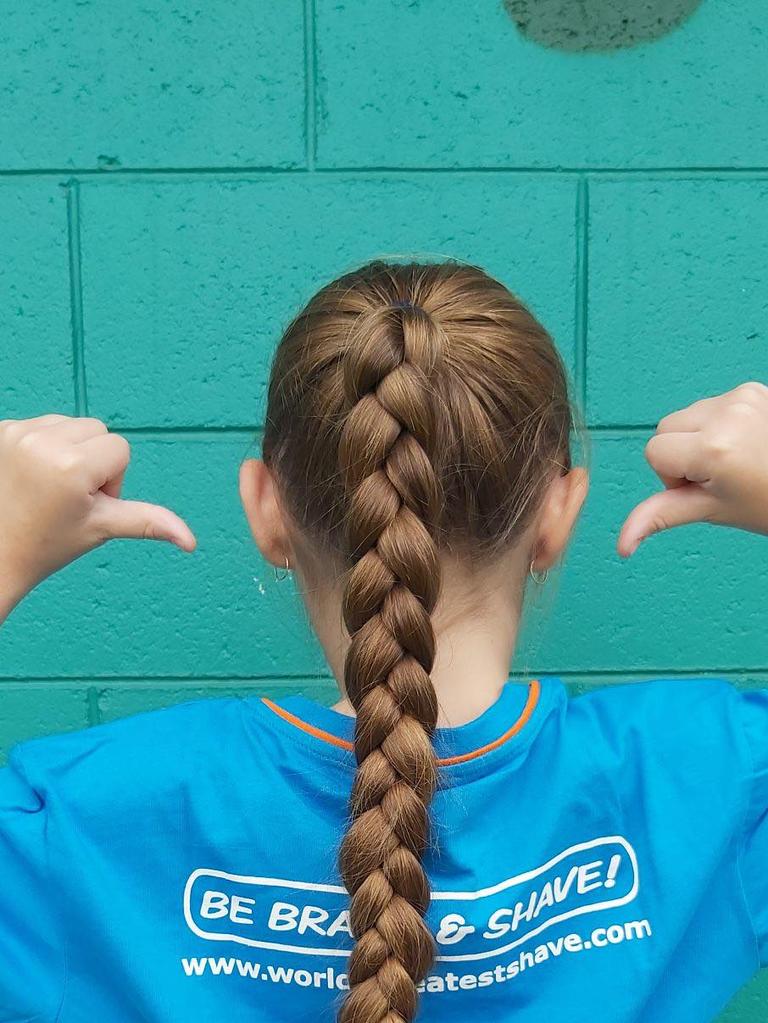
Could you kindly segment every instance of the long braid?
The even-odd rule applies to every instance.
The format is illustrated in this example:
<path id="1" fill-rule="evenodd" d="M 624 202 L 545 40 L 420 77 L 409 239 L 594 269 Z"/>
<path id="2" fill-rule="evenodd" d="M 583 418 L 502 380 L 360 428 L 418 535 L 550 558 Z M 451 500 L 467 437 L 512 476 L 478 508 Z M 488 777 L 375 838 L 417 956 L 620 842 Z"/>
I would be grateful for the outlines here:
<path id="1" fill-rule="evenodd" d="M 440 585 L 438 549 L 481 581 L 487 565 L 523 541 L 551 477 L 569 469 L 572 419 L 565 368 L 551 338 L 520 300 L 479 268 L 455 264 L 385 263 L 376 260 L 329 283 L 309 301 L 285 331 L 273 363 L 262 455 L 272 471 L 296 547 L 307 606 L 322 615 L 333 609 L 338 565 L 347 567 L 344 616 L 350 639 L 343 686 L 357 712 L 355 745 L 358 767 L 351 799 L 351 825 L 342 846 L 340 867 L 352 901 L 351 924 L 357 942 L 349 961 L 351 989 L 340 1011 L 340 1023 L 410 1023 L 416 1012 L 417 984 L 428 972 L 435 948 L 424 919 L 431 895 L 421 860 L 429 839 L 429 804 L 436 785 L 436 765 L 431 742 L 438 714 L 430 676 L 436 646 L 431 618 Z"/>
<path id="2" fill-rule="evenodd" d="M 436 786 L 436 762 L 431 739 L 437 722 L 437 699 L 430 676 L 436 648 L 431 617 L 440 587 L 440 566 L 435 538 L 441 516 L 442 496 L 434 461 L 440 448 L 436 404 L 430 377 L 440 356 L 440 331 L 422 308 L 406 305 L 375 310 L 361 317 L 344 360 L 343 382 L 348 411 L 342 432 L 338 457 L 348 499 L 347 542 L 351 563 L 344 598 L 344 617 L 351 639 L 345 666 L 345 690 L 356 711 L 355 749 L 358 766 L 350 803 L 351 824 L 341 847 L 341 873 L 351 896 L 351 926 L 356 942 L 349 964 L 350 991 L 340 1011 L 339 1023 L 411 1023 L 417 1008 L 416 983 L 424 977 L 434 957 L 434 942 L 423 919 L 430 901 L 429 885 L 421 861 L 429 839 L 429 804 Z"/>

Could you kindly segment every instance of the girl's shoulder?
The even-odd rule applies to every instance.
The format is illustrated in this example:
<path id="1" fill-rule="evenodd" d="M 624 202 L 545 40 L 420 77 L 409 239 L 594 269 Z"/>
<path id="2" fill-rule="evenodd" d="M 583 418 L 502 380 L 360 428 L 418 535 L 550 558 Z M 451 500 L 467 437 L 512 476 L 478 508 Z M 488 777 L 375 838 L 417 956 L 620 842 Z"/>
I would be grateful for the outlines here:
<path id="1" fill-rule="evenodd" d="M 27 740 L 11 748 L 7 771 L 21 776 L 45 803 L 85 801 L 95 807 L 102 800 L 107 803 L 119 792 L 122 803 L 133 792 L 138 800 L 169 794 L 207 771 L 217 771 L 216 763 L 238 755 L 238 748 L 248 742 L 242 710 L 243 700 L 236 697 L 196 698 L 171 706 L 139 713 L 81 730 Z"/>
<path id="2" fill-rule="evenodd" d="M 681 766 L 708 762 L 713 768 L 719 764 L 724 770 L 740 764 L 748 771 L 757 759 L 768 760 L 768 688 L 744 687 L 728 677 L 687 676 L 683 677 L 666 677 L 609 685 L 593 690 L 578 692 L 569 699 L 569 720 L 574 730 L 587 736 L 598 733 L 628 754 L 644 753 L 657 759 L 664 758 Z"/>
<path id="3" fill-rule="evenodd" d="M 598 711 L 602 713 L 622 717 L 628 713 L 646 713 L 655 718 L 662 717 L 667 718 L 677 711 L 686 715 L 702 713 L 706 714 L 725 706 L 737 704 L 743 694 L 736 681 L 723 676 L 687 676 L 663 676 L 596 685 L 575 684 L 571 688 L 570 706 L 577 711 Z"/>

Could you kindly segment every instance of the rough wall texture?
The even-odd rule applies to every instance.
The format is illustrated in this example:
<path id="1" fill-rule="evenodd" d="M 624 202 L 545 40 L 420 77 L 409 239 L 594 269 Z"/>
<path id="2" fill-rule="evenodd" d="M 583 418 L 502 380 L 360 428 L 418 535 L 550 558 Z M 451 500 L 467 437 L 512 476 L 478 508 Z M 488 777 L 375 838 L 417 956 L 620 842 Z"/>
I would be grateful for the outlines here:
<path id="1" fill-rule="evenodd" d="M 560 341 L 591 428 L 594 489 L 558 589 L 531 610 L 519 673 L 559 672 L 580 688 L 649 675 L 726 672 L 745 685 L 766 685 L 767 550 L 764 540 L 698 527 L 659 537 L 628 564 L 619 563 L 613 544 L 622 517 L 653 482 L 641 449 L 656 419 L 667 410 L 749 378 L 767 379 L 768 271 L 768 128 L 766 122 L 768 38 L 762 0 L 646 3 L 639 21 L 616 28 L 614 4 L 596 3 L 590 21 L 559 26 L 557 11 L 586 5 L 420 0 L 300 0 L 112 5 L 49 2 L 7 6 L 0 27 L 0 416 L 27 417 L 51 410 L 98 415 L 130 436 L 135 451 L 125 494 L 169 503 L 189 518 L 201 541 L 194 558 L 150 545 L 108 545 L 46 582 L 17 610 L 0 634 L 0 748 L 35 734 L 83 726 L 194 696 L 246 690 L 331 695 L 330 683 L 288 583 L 277 583 L 248 540 L 236 493 L 237 463 L 257 445 L 268 356 L 282 325 L 319 282 L 375 254 L 452 255 L 482 263 L 529 300 Z M 756 982 L 727 1013 L 729 1023 L 764 1020 L 768 1011 L 768 983 Z"/>

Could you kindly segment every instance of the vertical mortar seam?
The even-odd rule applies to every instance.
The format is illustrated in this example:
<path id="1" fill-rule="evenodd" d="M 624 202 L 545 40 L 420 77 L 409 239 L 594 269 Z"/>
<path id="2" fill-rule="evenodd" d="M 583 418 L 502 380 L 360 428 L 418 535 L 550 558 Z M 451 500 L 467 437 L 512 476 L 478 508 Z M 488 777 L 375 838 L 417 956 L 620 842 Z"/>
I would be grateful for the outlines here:
<path id="1" fill-rule="evenodd" d="M 575 299 L 575 362 L 574 371 L 576 388 L 583 416 L 587 420 L 587 365 L 589 278 L 589 184 L 587 176 L 581 175 L 578 181 L 576 199 L 576 276 Z"/>
<path id="2" fill-rule="evenodd" d="M 80 200 L 79 181 L 72 179 L 66 184 L 68 243 L 70 290 L 70 305 L 72 340 L 73 376 L 74 401 L 76 415 L 83 416 L 88 414 L 88 407 L 84 343 L 80 230 Z"/>
<path id="3" fill-rule="evenodd" d="M 316 111 L 316 19 L 315 0 L 304 0 L 304 39 L 305 61 L 305 154 L 306 168 L 309 172 L 315 169 L 317 144 Z"/>
<path id="4" fill-rule="evenodd" d="M 100 691 L 94 687 L 89 687 L 87 691 L 87 722 L 89 727 L 101 724 Z"/>

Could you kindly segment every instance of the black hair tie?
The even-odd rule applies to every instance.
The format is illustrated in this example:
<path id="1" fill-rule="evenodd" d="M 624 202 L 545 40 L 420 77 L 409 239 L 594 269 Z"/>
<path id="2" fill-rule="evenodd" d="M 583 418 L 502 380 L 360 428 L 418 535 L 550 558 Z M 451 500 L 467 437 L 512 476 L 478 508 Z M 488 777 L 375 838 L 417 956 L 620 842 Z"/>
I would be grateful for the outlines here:
<path id="1" fill-rule="evenodd" d="M 422 307 L 407 300 L 398 300 L 392 303 L 392 307 L 421 313 L 427 315 L 425 310 Z"/>

